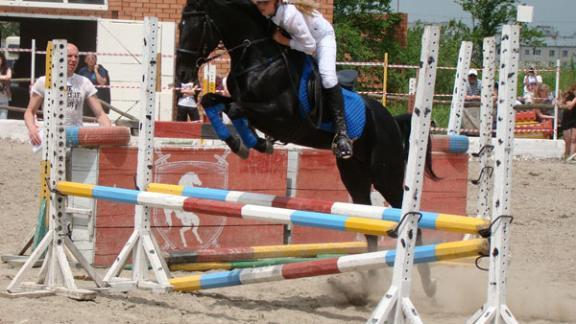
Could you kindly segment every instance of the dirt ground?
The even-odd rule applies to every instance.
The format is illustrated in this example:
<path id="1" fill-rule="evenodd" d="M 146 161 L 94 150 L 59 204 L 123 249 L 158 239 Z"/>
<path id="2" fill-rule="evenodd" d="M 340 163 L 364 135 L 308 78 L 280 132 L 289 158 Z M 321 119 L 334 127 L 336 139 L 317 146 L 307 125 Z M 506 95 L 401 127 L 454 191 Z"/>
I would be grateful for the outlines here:
<path id="1" fill-rule="evenodd" d="M 348 274 L 210 290 L 189 294 L 176 293 L 159 294 L 143 291 L 99 295 L 95 301 L 79 302 L 64 297 L 12 298 L 0 294 L 0 323 L 237 323 L 363 323 L 368 318 L 376 303 L 389 286 L 392 270 L 381 270 L 378 282 L 370 283 L 371 293 L 365 291 L 359 274 Z M 521 323 L 576 323 L 576 223 L 576 165 L 557 161 L 515 160 L 513 167 L 513 194 L 512 259 L 508 280 L 508 305 Z M 4 225 L 0 227 L 0 254 L 13 254 L 20 246 L 22 241 L 33 227 L 38 209 L 39 167 L 39 155 L 33 155 L 29 145 L 8 141 L 0 141 L 0 220 Z M 479 271 L 470 262 L 434 264 L 432 270 L 439 283 L 436 298 L 425 297 L 415 270 L 412 298 L 425 323 L 463 323 L 486 300 L 486 272 Z M 0 290 L 4 291 L 18 269 L 0 263 Z M 470 185 L 468 206 L 471 213 L 475 208 L 476 188 Z M 478 163 L 471 162 L 469 178 L 477 177 Z M 368 293 L 368 304 L 361 302 Z"/>

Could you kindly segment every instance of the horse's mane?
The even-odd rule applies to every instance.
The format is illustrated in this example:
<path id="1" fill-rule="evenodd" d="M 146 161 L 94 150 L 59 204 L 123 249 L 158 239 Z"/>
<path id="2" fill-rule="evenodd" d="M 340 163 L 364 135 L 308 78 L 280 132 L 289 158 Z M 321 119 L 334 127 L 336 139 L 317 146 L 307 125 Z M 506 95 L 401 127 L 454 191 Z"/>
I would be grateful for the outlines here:
<path id="1" fill-rule="evenodd" d="M 228 6 L 231 6 L 236 8 L 247 15 L 261 26 L 263 30 L 267 31 L 270 25 L 269 20 L 260 13 L 255 5 L 249 0 L 208 0 L 213 1 L 221 2 Z"/>

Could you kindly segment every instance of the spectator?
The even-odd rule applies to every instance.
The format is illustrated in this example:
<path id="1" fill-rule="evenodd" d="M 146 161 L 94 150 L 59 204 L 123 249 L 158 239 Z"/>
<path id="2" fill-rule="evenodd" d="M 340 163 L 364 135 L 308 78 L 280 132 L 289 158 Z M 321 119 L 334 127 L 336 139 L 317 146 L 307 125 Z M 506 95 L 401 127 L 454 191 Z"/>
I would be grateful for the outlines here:
<path id="1" fill-rule="evenodd" d="M 465 100 L 468 101 L 480 101 L 481 89 L 481 84 L 478 80 L 478 73 L 476 69 L 470 69 L 468 73 L 468 80 L 466 89 L 466 93 Z"/>
<path id="2" fill-rule="evenodd" d="M 529 67 L 523 80 L 523 86 L 524 84 L 523 93 L 523 97 L 526 97 L 531 90 L 530 91 L 530 86 L 534 86 L 539 83 L 538 82 L 538 76 L 534 67 L 535 66 L 529 66 Z M 541 76 L 540 79 L 541 81 Z"/>
<path id="3" fill-rule="evenodd" d="M 534 89 L 533 98 L 533 103 L 539 105 L 548 105 L 552 104 L 553 100 L 551 95 L 550 88 L 546 84 L 542 83 L 538 83 Z M 552 116 L 553 112 L 553 108 L 536 108 L 535 111 L 537 115 L 539 121 L 543 121 L 544 119 L 548 119 L 553 118 Z"/>
<path id="4" fill-rule="evenodd" d="M 468 78 L 466 86 L 465 103 L 462 118 L 462 124 L 461 128 L 465 130 L 476 130 L 480 128 L 480 107 L 479 105 L 481 97 L 481 84 L 478 79 L 478 71 L 475 69 L 470 69 L 468 73 Z"/>
<path id="5" fill-rule="evenodd" d="M 101 65 L 97 63 L 97 58 L 95 54 L 87 54 L 84 61 L 86 65 L 79 70 L 78 74 L 83 76 L 89 79 L 97 88 L 97 97 L 101 100 L 109 104 L 110 104 L 111 100 L 110 87 L 109 89 L 110 81 L 109 72 Z M 108 109 L 105 109 L 106 113 L 108 113 Z"/>
<path id="6" fill-rule="evenodd" d="M 538 86 L 538 80 L 535 76 L 534 78 L 529 78 L 527 82 L 528 82 L 525 86 L 523 95 L 520 99 L 520 103 L 525 104 L 535 104 L 534 100 L 536 91 Z"/>
<path id="7" fill-rule="evenodd" d="M 78 64 L 78 49 L 73 43 L 68 43 L 67 50 L 67 84 L 68 88 L 67 95 L 67 104 L 65 118 L 65 126 L 82 126 L 83 112 L 83 104 L 85 100 L 92 110 L 100 126 L 108 127 L 112 124 L 103 110 L 101 104 L 96 95 L 97 91 L 89 79 L 74 73 Z M 44 76 L 37 79 L 32 88 L 29 102 L 24 116 L 25 124 L 28 130 L 30 140 L 33 145 L 40 145 L 42 141 L 36 121 L 36 115 L 42 105 L 45 93 L 44 85 L 45 78 Z"/>
<path id="8" fill-rule="evenodd" d="M 197 94 L 198 94 L 197 90 L 193 85 L 193 83 L 182 83 L 180 91 L 182 95 L 178 101 L 177 106 L 177 112 L 176 121 L 188 121 L 188 117 L 192 121 L 200 120 L 197 101 L 198 99 Z"/>
<path id="9" fill-rule="evenodd" d="M 11 96 L 10 86 L 11 82 L 12 74 L 10 67 L 9 67 L 4 53 L 0 51 L 0 106 L 8 106 Z M 0 119 L 7 119 L 8 111 L 6 108 L 0 108 Z"/>
<path id="10" fill-rule="evenodd" d="M 576 83 L 570 87 L 570 89 L 562 96 L 560 104 L 566 108 L 563 113 L 562 120 L 562 125 L 561 129 L 563 132 L 563 136 L 565 143 L 565 153 L 564 157 L 568 160 L 574 159 L 576 152 L 576 92 Z"/>

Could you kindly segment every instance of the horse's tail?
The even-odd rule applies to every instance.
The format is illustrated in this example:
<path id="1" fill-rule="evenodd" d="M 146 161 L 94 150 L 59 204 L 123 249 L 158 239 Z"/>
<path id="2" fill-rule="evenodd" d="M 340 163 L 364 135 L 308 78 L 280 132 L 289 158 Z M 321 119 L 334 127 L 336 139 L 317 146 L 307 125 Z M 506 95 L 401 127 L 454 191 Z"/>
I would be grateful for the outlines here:
<path id="1" fill-rule="evenodd" d="M 404 161 L 407 162 L 408 161 L 409 147 L 410 143 L 411 125 L 412 114 L 407 113 L 398 115 L 393 116 L 401 131 L 404 145 Z M 426 151 L 425 166 L 425 174 L 430 178 L 435 181 L 442 179 L 436 175 L 433 169 L 432 164 L 432 140 L 430 134 Z"/>

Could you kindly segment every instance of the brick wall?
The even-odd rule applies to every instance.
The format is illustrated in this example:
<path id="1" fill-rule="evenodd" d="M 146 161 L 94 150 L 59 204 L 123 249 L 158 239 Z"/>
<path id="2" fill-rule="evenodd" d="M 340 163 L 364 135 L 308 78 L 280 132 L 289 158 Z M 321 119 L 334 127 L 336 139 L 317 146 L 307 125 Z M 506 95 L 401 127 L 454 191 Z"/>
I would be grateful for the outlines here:
<path id="1" fill-rule="evenodd" d="M 115 19 L 142 20 L 146 16 L 156 16 L 162 21 L 170 21 L 179 22 L 181 11 L 187 0 L 108 0 L 108 10 L 88 10 L 41 8 L 27 7 L 6 7 L 0 6 L 0 11 L 6 13 L 41 14 L 59 16 L 85 16 Z"/>
<path id="2" fill-rule="evenodd" d="M 108 10 L 91 10 L 40 8 L 28 7 L 0 6 L 0 12 L 6 13 L 35 14 L 40 14 L 60 16 L 86 16 L 117 19 L 141 20 L 146 16 L 153 16 L 157 17 L 162 21 L 173 21 L 177 23 L 180 19 L 181 11 L 187 0 L 108 0 Z M 320 0 L 321 11 L 330 21 L 332 19 L 333 0 Z"/>

